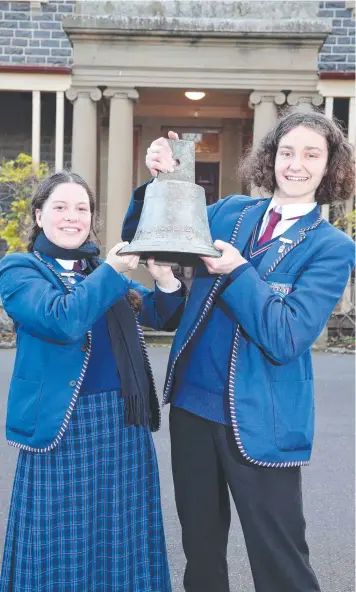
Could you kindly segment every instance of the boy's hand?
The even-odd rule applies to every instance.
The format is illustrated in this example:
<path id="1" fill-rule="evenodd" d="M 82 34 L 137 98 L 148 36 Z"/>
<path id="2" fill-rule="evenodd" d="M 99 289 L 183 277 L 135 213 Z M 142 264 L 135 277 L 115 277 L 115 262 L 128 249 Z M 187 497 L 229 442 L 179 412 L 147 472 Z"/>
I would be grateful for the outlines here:
<path id="1" fill-rule="evenodd" d="M 208 257 L 202 256 L 201 258 L 204 262 L 209 273 L 214 274 L 230 274 L 234 269 L 247 262 L 233 245 L 220 240 L 215 240 L 214 245 L 218 250 L 222 251 L 222 256 L 219 258 Z"/>

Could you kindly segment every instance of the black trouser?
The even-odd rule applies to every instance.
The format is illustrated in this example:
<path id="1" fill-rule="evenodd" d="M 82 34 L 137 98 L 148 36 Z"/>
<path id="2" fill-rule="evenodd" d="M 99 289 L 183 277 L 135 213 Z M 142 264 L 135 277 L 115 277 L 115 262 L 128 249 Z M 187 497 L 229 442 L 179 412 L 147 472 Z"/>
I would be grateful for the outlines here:
<path id="1" fill-rule="evenodd" d="M 170 426 L 173 475 L 177 508 L 182 528 L 183 546 L 187 562 L 184 578 L 184 587 L 187 592 L 229 592 L 229 586 L 226 554 L 230 521 L 229 487 L 238 512 L 244 535 L 253 576 L 256 592 L 321 592 L 309 561 L 309 552 L 305 537 L 305 521 L 303 517 L 300 468 L 266 468 L 253 465 L 244 460 L 235 442 L 232 428 L 203 419 L 182 409 L 171 407 Z"/>

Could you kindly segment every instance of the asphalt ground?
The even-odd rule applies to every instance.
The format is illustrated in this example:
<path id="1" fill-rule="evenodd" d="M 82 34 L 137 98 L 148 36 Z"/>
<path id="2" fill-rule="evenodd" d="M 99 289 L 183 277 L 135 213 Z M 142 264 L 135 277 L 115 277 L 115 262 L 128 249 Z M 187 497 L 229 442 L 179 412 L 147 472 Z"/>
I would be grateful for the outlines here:
<path id="1" fill-rule="evenodd" d="M 354 416 L 355 366 L 353 355 L 327 354 L 315 353 L 314 360 L 316 391 L 316 436 L 311 465 L 303 469 L 304 508 L 307 524 L 307 532 L 312 564 L 320 582 L 323 592 L 355 592 L 354 568 L 355 558 L 355 547 L 354 528 L 355 524 L 354 453 Z M 183 592 L 182 579 L 184 568 L 184 557 L 182 549 L 180 528 L 176 513 L 171 473 L 168 425 L 168 407 L 162 413 L 162 429 L 154 436 L 160 468 L 162 501 L 170 566 L 174 592 Z M 0 350 L 0 540 L 0 549 L 2 554 L 8 510 L 17 455 L 17 451 L 6 444 L 4 432 L 7 392 L 15 354 L 14 350 Z M 237 515 L 233 512 L 228 555 L 231 586 L 231 592 L 254 592 L 253 584 L 243 538 Z M 149 351 L 158 388 L 161 394 L 169 349 L 165 347 L 150 347 Z"/>

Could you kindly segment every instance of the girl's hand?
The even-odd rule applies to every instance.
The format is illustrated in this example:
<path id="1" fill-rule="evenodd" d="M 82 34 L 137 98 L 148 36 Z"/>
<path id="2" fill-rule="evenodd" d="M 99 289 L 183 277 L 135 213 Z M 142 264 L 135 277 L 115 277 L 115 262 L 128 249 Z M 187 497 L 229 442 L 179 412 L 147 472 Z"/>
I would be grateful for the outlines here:
<path id="1" fill-rule="evenodd" d="M 153 177 L 157 177 L 159 171 L 164 173 L 173 172 L 176 164 L 174 160 L 171 148 L 166 138 L 161 137 L 153 142 L 148 149 L 146 157 L 146 165 L 150 171 L 150 172 Z M 172 131 L 168 131 L 168 138 L 178 140 L 179 138 L 178 134 Z"/>
<path id="2" fill-rule="evenodd" d="M 108 253 L 106 258 L 106 262 L 118 273 L 124 273 L 136 269 L 138 265 L 139 261 L 139 255 L 135 254 L 124 254 L 120 255 L 119 251 L 130 243 L 126 242 L 122 242 L 115 245 Z"/>
<path id="3" fill-rule="evenodd" d="M 234 269 L 247 262 L 242 256 L 238 250 L 229 243 L 219 240 L 215 240 L 214 245 L 218 250 L 222 251 L 222 255 L 220 258 L 206 257 L 201 257 L 205 264 L 210 274 L 230 274 Z"/>
<path id="4" fill-rule="evenodd" d="M 158 287 L 166 289 L 170 291 L 175 291 L 177 288 L 177 280 L 174 276 L 171 267 L 167 266 L 159 265 L 155 264 L 154 258 L 148 258 L 147 263 L 147 268 L 149 272 L 152 277 L 156 282 Z"/>

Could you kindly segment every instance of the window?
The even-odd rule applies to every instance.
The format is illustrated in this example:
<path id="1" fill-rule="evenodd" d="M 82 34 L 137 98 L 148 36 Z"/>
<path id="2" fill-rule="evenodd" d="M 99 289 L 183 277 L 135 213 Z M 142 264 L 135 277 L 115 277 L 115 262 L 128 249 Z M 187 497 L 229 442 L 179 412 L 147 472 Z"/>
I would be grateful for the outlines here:
<path id="1" fill-rule="evenodd" d="M 184 132 L 180 135 L 182 140 L 190 140 L 195 142 L 195 148 L 197 154 L 219 154 L 219 132 Z"/>
<path id="2" fill-rule="evenodd" d="M 209 162 L 220 162 L 220 129 L 192 128 L 186 128 L 188 127 L 180 128 L 174 125 L 173 129 L 178 133 L 180 139 L 195 142 L 195 147 L 196 161 Z M 166 138 L 169 131 L 173 127 L 162 127 L 162 133 Z"/>

